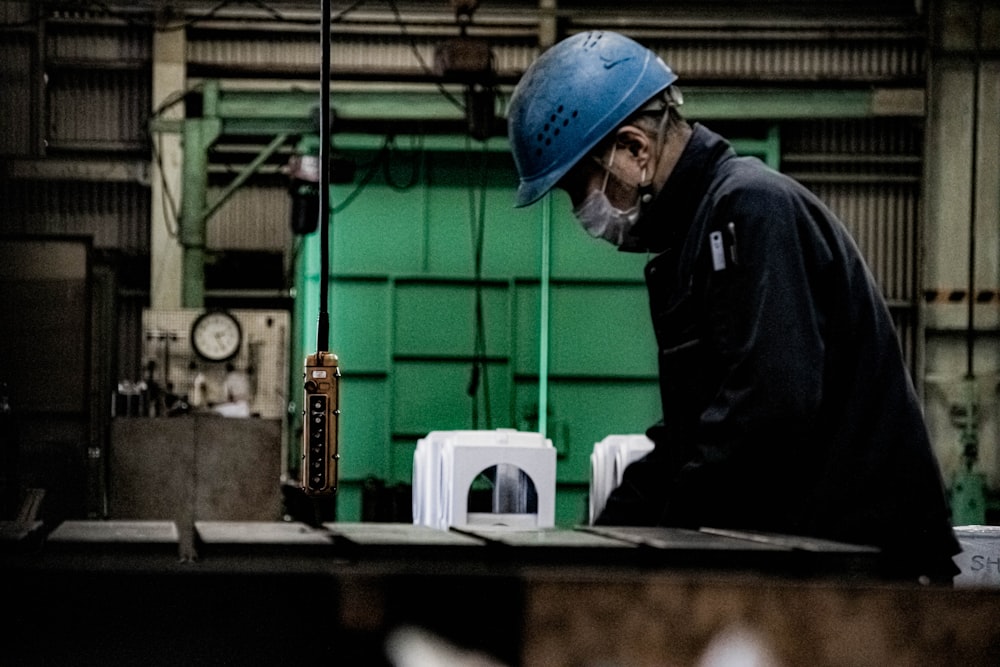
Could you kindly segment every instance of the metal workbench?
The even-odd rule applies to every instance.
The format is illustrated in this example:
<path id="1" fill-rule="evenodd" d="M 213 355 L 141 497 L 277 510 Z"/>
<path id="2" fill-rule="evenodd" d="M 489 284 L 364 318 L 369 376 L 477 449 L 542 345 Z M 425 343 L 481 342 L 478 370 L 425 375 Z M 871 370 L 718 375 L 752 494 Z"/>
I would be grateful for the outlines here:
<path id="1" fill-rule="evenodd" d="M 182 528 L 169 521 L 68 521 L 44 535 L 35 530 L 5 530 L 0 583 L 14 620 L 7 623 L 0 662 L 20 665 L 299 665 L 303 663 L 389 666 L 384 650 L 388 636 L 397 629 L 416 626 L 465 649 L 479 651 L 505 666 L 694 664 L 709 640 L 727 624 L 747 624 L 769 637 L 788 664 L 880 666 L 906 650 L 910 664 L 994 665 L 1000 653 L 1000 591 L 958 590 L 883 582 L 880 577 L 886 566 L 875 549 L 799 537 L 726 531 L 603 527 L 521 530 L 474 526 L 441 530 L 409 524 L 203 521 Z"/>

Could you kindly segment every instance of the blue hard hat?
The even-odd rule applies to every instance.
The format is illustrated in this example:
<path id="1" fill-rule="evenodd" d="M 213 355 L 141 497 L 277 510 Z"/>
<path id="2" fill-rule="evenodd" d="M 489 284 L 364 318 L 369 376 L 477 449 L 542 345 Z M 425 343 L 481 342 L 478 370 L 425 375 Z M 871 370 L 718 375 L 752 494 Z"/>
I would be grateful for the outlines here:
<path id="1" fill-rule="evenodd" d="M 564 175 L 604 137 L 655 96 L 676 81 L 677 76 L 655 53 L 631 39 L 617 33 L 592 31 L 576 34 L 554 45 L 531 64 L 515 88 L 508 109 L 508 134 L 520 180 L 514 206 L 523 207 L 535 202 L 555 186 Z"/>

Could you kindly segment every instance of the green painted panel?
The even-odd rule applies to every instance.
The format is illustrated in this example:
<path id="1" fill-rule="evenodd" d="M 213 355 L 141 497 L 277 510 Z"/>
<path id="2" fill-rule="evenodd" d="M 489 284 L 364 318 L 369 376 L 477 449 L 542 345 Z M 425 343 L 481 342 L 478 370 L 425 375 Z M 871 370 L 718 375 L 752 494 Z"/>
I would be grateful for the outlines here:
<path id="1" fill-rule="evenodd" d="M 330 230 L 331 242 L 331 267 L 334 274 L 359 275 L 377 275 L 415 273 L 423 270 L 425 254 L 424 225 L 425 187 L 417 186 L 403 190 L 395 189 L 376 179 L 341 212 L 333 214 Z M 331 207 L 341 206 L 359 184 L 331 186 Z"/>
<path id="2" fill-rule="evenodd" d="M 589 509 L 589 495 L 587 487 L 573 486 L 557 486 L 557 492 L 555 518 L 555 523 L 557 527 L 569 528 L 587 524 Z"/>
<path id="3" fill-rule="evenodd" d="M 656 346 L 648 311 L 648 298 L 644 284 L 594 282 L 590 283 L 556 283 L 552 285 L 550 295 L 550 347 L 549 372 L 554 375 L 629 377 L 656 377 Z M 537 375 L 539 366 L 539 285 L 517 285 L 513 306 L 515 317 L 514 367 L 517 375 Z"/>
<path id="4" fill-rule="evenodd" d="M 655 339 L 650 321 L 646 290 L 643 284 L 594 285 L 582 284 L 558 284 L 553 286 L 551 300 L 551 332 L 550 371 L 553 375 L 631 377 L 655 377 L 657 372 Z"/>
<path id="5" fill-rule="evenodd" d="M 390 457 L 390 466 L 387 472 L 388 483 L 403 483 L 412 485 L 413 467 L 413 457 L 418 438 L 409 438 L 405 439 L 394 439 L 391 444 Z"/>
<path id="6" fill-rule="evenodd" d="M 514 314 L 514 344 L 512 355 L 515 375 L 533 375 L 537 377 L 539 369 L 539 347 L 540 333 L 539 328 L 540 316 L 540 286 L 536 284 L 519 284 L 514 288 L 512 309 Z"/>
<path id="7" fill-rule="evenodd" d="M 513 195 L 517 180 L 510 155 L 454 154 L 435 154 L 429 158 L 428 229 L 428 272 L 435 275 L 475 276 L 475 255 L 477 244 L 481 242 L 481 275 L 491 279 L 514 277 L 539 276 L 540 225 L 538 208 L 515 209 Z"/>
<path id="8" fill-rule="evenodd" d="M 392 433 L 396 436 L 403 434 L 419 437 L 434 430 L 485 429 L 507 427 L 511 424 L 510 405 L 511 387 L 506 364 L 490 364 L 479 387 L 475 402 L 468 394 L 472 365 L 467 361 L 396 361 L 393 379 Z M 483 398 L 488 390 L 489 412 Z"/>
<path id="9" fill-rule="evenodd" d="M 392 285 L 387 281 L 349 281 L 341 280 L 331 284 L 330 326 L 331 348 L 338 356 L 343 373 L 359 373 L 388 372 L 390 365 L 390 329 Z"/>
<path id="10" fill-rule="evenodd" d="M 301 244 L 297 266 L 296 295 L 294 312 L 296 321 L 298 363 L 303 361 L 305 354 L 316 350 L 317 319 L 319 310 L 320 271 L 319 234 L 314 234 L 304 238 Z M 301 385 L 300 369 L 292 369 L 295 386 Z"/>
<path id="11" fill-rule="evenodd" d="M 526 432 L 540 432 L 539 417 L 539 399 L 537 382 L 531 381 L 517 380 L 515 391 L 515 429 Z M 569 454 L 571 425 L 563 416 L 556 414 L 551 403 L 546 402 L 546 410 L 547 418 L 545 426 L 545 436 L 550 440 L 557 451 L 557 468 L 564 466 Z"/>
<path id="12" fill-rule="evenodd" d="M 395 295 L 394 354 L 410 356 L 472 356 L 476 354 L 475 337 L 477 315 L 475 286 L 467 283 L 402 282 L 396 284 Z M 510 318 L 506 287 L 481 287 L 484 326 L 485 348 L 487 355 L 507 357 L 510 349 Z"/>
<path id="13" fill-rule="evenodd" d="M 349 481 L 339 485 L 336 496 L 336 513 L 338 521 L 349 522 L 356 522 L 361 520 L 362 512 L 362 507 L 363 485 L 359 482 L 353 483 Z"/>
<path id="14" fill-rule="evenodd" d="M 661 413 L 657 380 L 629 382 L 607 381 L 574 382 L 550 380 L 549 413 L 556 425 L 563 424 L 566 431 L 560 431 L 568 441 L 558 465 L 558 479 L 562 482 L 587 482 L 590 477 L 590 457 L 594 444 L 608 435 L 642 433 L 659 419 Z"/>
<path id="15" fill-rule="evenodd" d="M 389 466 L 389 381 L 383 378 L 352 377 L 349 373 L 345 373 L 340 384 L 340 407 L 341 411 L 339 444 L 341 457 L 340 464 L 340 478 L 346 480 L 361 480 L 370 475 L 381 476 Z"/>
<path id="16" fill-rule="evenodd" d="M 468 184 L 435 183 L 428 193 L 428 208 L 427 235 L 428 245 L 427 268 L 430 275 L 465 277 L 475 276 L 473 247 L 477 239 L 480 213 L 475 208 L 478 204 L 469 202 Z"/>

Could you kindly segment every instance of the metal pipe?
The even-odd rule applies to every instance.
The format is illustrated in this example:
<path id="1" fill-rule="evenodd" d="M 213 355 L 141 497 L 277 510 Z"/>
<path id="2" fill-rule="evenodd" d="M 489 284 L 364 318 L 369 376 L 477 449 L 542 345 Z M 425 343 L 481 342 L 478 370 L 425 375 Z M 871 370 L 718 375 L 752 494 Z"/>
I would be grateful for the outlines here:
<path id="1" fill-rule="evenodd" d="M 970 157 L 971 166 L 970 185 L 968 287 L 966 343 L 966 351 L 967 363 L 966 376 L 970 381 L 975 377 L 974 364 L 975 329 L 975 306 L 977 302 L 975 288 L 977 206 L 978 180 L 979 96 L 981 59 L 980 54 L 982 35 L 982 0 L 977 3 L 975 27 L 975 39 L 973 63 L 973 82 L 971 119 L 972 131 Z"/>
<path id="2" fill-rule="evenodd" d="M 542 206 L 541 245 L 539 330 L 538 431 L 545 437 L 547 429 L 548 375 L 549 328 L 550 308 L 551 234 L 552 198 L 551 193 L 546 196 Z"/>
<path id="3" fill-rule="evenodd" d="M 975 287 L 977 207 L 978 191 L 978 159 L 980 84 L 982 25 L 982 0 L 976 6 L 975 36 L 973 65 L 973 82 L 971 120 L 972 130 L 970 157 L 971 163 L 970 186 L 969 221 L 968 297 L 967 302 L 966 353 L 967 368 L 965 380 L 967 384 L 966 417 L 966 426 L 962 435 L 964 460 L 967 471 L 972 471 L 978 460 L 978 417 L 977 413 L 976 378 L 974 365 L 976 336 L 975 329 L 975 308 L 977 301 Z"/>

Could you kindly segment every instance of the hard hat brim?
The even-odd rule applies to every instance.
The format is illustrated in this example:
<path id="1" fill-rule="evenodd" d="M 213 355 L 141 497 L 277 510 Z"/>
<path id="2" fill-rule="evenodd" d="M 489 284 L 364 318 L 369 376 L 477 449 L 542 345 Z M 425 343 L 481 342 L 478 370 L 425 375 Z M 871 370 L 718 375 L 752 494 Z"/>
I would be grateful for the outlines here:
<path id="1" fill-rule="evenodd" d="M 544 196 L 556 186 L 547 179 L 539 179 L 528 182 L 522 182 L 518 187 L 515 199 L 515 208 L 523 208 L 535 203 L 544 197 Z M 561 173 L 558 178 L 563 178 Z M 557 178 L 555 182 L 559 182 Z"/>

